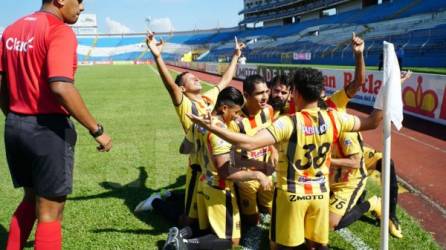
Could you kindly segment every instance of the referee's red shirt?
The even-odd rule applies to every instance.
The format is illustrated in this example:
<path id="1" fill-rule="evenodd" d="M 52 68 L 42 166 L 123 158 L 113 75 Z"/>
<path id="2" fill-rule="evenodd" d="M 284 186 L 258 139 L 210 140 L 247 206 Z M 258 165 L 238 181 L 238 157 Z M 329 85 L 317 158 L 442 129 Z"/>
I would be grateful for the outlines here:
<path id="1" fill-rule="evenodd" d="M 74 76 L 77 66 L 77 57 L 76 53 L 77 45 L 77 41 L 74 33 L 71 28 L 56 16 L 46 12 L 36 12 L 28 16 L 23 17 L 5 29 L 0 42 L 0 71 L 7 77 L 9 97 L 9 110 L 16 113 L 33 115 L 44 114 L 69 114 L 56 99 L 49 87 L 49 83 L 59 81 L 66 82 L 70 84 L 74 83 Z"/>

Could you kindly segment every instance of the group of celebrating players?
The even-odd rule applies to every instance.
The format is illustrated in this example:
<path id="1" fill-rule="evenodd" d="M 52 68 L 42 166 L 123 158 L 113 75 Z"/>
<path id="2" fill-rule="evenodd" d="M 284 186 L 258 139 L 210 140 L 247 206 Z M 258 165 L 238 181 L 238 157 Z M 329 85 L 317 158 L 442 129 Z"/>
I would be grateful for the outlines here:
<path id="1" fill-rule="evenodd" d="M 183 228 L 172 227 L 163 249 L 229 249 L 240 242 L 250 229 L 258 225 L 260 217 L 270 217 L 270 249 L 291 249 L 302 246 L 311 249 L 328 249 L 329 231 L 345 228 L 369 211 L 379 220 L 381 213 L 381 199 L 375 195 L 367 199 L 365 189 L 368 173 L 374 170 L 382 171 L 381 153 L 365 146 L 360 131 L 374 129 L 379 125 L 383 115 L 381 110 L 376 109 L 365 119 L 347 113 L 346 105 L 365 82 L 364 41 L 353 33 L 351 44 L 355 60 L 355 78 L 350 84 L 328 96 L 324 95 L 323 75 L 319 70 L 308 68 L 298 68 L 291 76 L 277 75 L 268 84 L 261 75 L 249 75 L 243 82 L 243 93 L 229 85 L 237 67 L 237 62 L 245 45 L 235 40 L 235 49 L 231 62 L 218 84 L 203 93 L 199 78 L 190 72 L 183 72 L 173 79 L 161 56 L 164 42 L 156 40 L 153 33 L 147 34 L 147 44 L 153 56 L 163 82 L 169 93 L 185 133 L 185 138 L 180 148 L 180 153 L 189 155 L 184 198 L 166 192 L 153 194 L 136 207 L 137 212 L 154 209 L 179 223 Z M 398 189 L 393 161 L 391 167 L 390 233 L 397 238 L 403 237 L 396 213 Z M 183 217 L 168 204 L 169 199 L 184 201 Z"/>

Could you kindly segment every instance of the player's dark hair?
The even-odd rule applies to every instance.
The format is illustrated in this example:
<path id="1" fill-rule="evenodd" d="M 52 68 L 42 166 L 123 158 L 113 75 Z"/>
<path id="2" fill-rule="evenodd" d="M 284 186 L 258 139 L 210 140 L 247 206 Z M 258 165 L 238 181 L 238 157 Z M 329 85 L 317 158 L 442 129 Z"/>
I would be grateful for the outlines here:
<path id="1" fill-rule="evenodd" d="M 302 97 L 305 101 L 310 102 L 316 101 L 320 98 L 321 92 L 323 89 L 323 76 L 322 72 L 316 69 L 308 68 L 300 68 L 295 71 L 292 81 L 294 89 L 298 91 L 298 92 Z"/>
<path id="2" fill-rule="evenodd" d="M 217 108 L 223 105 L 233 106 L 237 105 L 241 107 L 244 103 L 244 98 L 242 94 L 239 90 L 235 88 L 230 86 L 223 89 L 219 94 L 216 103 L 215 108 Z"/>
<path id="3" fill-rule="evenodd" d="M 50 3 L 54 0 L 42 0 L 42 4 Z"/>
<path id="4" fill-rule="evenodd" d="M 268 82 L 268 88 L 272 89 L 272 88 L 278 84 L 284 85 L 288 88 L 292 89 L 293 86 L 291 81 L 290 78 L 285 75 L 278 75 L 274 77 L 273 78 L 272 80 Z"/>
<path id="5" fill-rule="evenodd" d="M 255 84 L 257 84 L 266 83 L 266 82 L 263 77 L 257 74 L 253 75 L 251 75 L 247 77 L 246 78 L 243 82 L 243 91 L 249 94 L 250 95 L 252 94 L 255 88 Z"/>
<path id="6" fill-rule="evenodd" d="M 177 86 L 182 86 L 184 85 L 184 81 L 183 76 L 187 74 L 188 73 L 190 72 L 186 71 L 184 72 L 183 72 L 177 75 L 176 79 L 175 77 L 175 82 Z"/>

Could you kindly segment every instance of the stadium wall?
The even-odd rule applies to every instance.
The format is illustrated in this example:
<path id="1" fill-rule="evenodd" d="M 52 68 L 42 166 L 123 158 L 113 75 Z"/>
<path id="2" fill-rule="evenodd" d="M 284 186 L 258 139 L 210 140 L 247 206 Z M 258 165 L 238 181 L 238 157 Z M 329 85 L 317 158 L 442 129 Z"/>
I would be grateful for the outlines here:
<path id="1" fill-rule="evenodd" d="M 405 82 L 402 89 L 404 109 L 404 113 L 410 115 L 439 124 L 446 125 L 446 76 L 430 74 L 414 73 L 410 79 Z M 366 80 L 365 84 L 352 100 L 353 103 L 369 106 L 373 106 L 377 95 L 382 84 L 382 80 L 383 76 L 381 71 L 367 71 Z M 247 65 L 238 65 L 236 74 L 236 78 L 243 80 L 249 75 L 260 74 L 269 82 L 275 75 L 288 75 L 292 74 L 296 67 L 289 67 L 258 65 L 249 64 Z M 354 70 L 343 70 L 321 69 L 324 76 L 324 83 L 327 93 L 330 94 L 337 90 L 342 88 L 354 79 Z M 222 75 L 226 70 L 228 66 L 227 64 L 208 63 L 202 63 L 194 62 L 190 63 L 182 62 L 170 62 L 170 64 L 180 67 L 209 73 L 218 75 Z"/>

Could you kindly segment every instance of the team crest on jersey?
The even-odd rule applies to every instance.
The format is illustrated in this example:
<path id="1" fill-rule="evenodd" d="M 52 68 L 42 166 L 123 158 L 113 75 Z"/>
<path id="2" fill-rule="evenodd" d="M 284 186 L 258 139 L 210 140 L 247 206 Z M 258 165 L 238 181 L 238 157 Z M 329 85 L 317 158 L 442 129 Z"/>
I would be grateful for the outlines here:
<path id="1" fill-rule="evenodd" d="M 201 134 L 205 134 L 207 131 L 207 129 L 200 126 L 196 124 L 194 124 L 194 125 L 199 133 Z"/>
<path id="2" fill-rule="evenodd" d="M 282 119 L 278 119 L 278 120 L 274 122 L 274 126 L 278 129 L 283 129 L 285 126 L 285 124 L 283 120 Z"/>
<path id="3" fill-rule="evenodd" d="M 348 146 L 352 145 L 352 141 L 350 139 L 346 139 L 345 141 L 344 139 L 344 145 L 347 146 Z"/>

